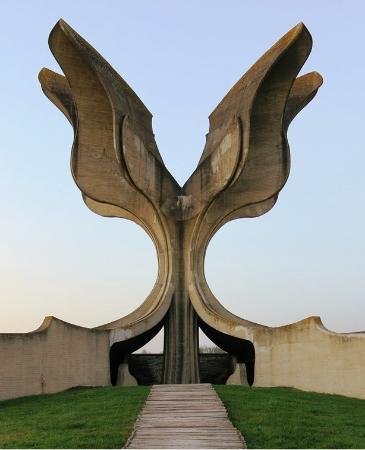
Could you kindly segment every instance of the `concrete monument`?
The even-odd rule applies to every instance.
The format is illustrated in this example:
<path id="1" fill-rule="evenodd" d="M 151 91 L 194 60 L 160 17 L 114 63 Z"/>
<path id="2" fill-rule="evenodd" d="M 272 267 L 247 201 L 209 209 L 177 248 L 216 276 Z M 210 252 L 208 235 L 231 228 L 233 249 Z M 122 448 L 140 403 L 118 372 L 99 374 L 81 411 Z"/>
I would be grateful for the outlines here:
<path id="1" fill-rule="evenodd" d="M 202 371 L 198 343 L 198 327 L 202 329 L 210 339 L 235 359 L 235 369 L 228 382 L 247 382 L 260 386 L 291 386 L 303 389 L 365 397 L 365 333 L 337 334 L 326 330 L 317 316 L 291 325 L 273 328 L 243 320 L 227 311 L 212 294 L 204 275 L 204 259 L 208 243 L 217 231 L 230 220 L 261 216 L 273 207 L 289 175 L 290 155 L 286 134 L 290 122 L 315 95 L 323 80 L 316 71 L 296 78 L 311 50 L 312 39 L 305 26 L 299 23 L 262 56 L 232 88 L 209 117 L 210 126 L 202 156 L 196 169 L 184 185 L 180 186 L 166 168 L 157 147 L 152 128 L 152 115 L 129 86 L 101 56 L 65 22 L 60 20 L 50 34 L 49 45 L 65 76 L 43 68 L 39 77 L 44 94 L 62 111 L 75 130 L 71 161 L 72 174 L 87 206 L 98 215 L 129 219 L 141 226 L 155 243 L 158 259 L 158 277 L 151 293 L 140 307 L 125 317 L 93 329 L 80 328 L 49 317 L 41 329 L 29 335 L 0 335 L 0 353 L 25 354 L 37 346 L 42 362 L 38 369 L 26 368 L 27 358 L 22 358 L 25 376 L 34 381 L 27 393 L 56 391 L 77 384 L 103 385 L 119 379 L 131 379 L 120 372 L 130 354 L 145 344 L 164 327 L 164 353 L 159 362 L 162 383 L 199 383 Z M 63 351 L 56 362 L 54 357 L 57 348 Z M 14 387 L 10 396 L 19 395 Z M 65 369 L 67 377 L 59 373 Z"/>

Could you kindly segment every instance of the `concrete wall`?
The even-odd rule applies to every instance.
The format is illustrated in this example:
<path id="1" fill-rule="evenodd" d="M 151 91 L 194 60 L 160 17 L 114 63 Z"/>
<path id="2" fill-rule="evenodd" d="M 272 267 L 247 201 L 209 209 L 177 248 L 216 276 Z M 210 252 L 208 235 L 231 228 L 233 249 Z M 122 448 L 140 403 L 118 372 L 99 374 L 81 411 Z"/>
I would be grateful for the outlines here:
<path id="1" fill-rule="evenodd" d="M 318 392 L 337 394 L 365 399 L 365 333 L 338 334 L 325 329 L 318 317 L 312 317 L 291 325 L 275 328 L 257 326 L 247 332 L 252 336 L 245 335 L 254 343 L 256 353 L 254 386 L 283 386 Z M 57 392 L 77 386 L 104 386 L 110 384 L 109 358 L 109 332 L 78 327 L 54 318 L 50 317 L 45 319 L 41 327 L 32 333 L 16 334 L 0 334 L 0 400 L 36 394 Z M 231 375 L 228 384 L 242 384 L 241 377 Z M 133 355 L 134 358 L 139 358 L 152 355 Z"/>
<path id="2" fill-rule="evenodd" d="M 57 392 L 76 386 L 102 386 L 110 384 L 109 373 L 109 334 L 105 331 L 96 331 L 72 325 L 51 317 L 47 317 L 40 328 L 34 332 L 21 334 L 0 334 L 0 400 L 28 395 Z"/>
<path id="3" fill-rule="evenodd" d="M 325 329 L 319 317 L 311 317 L 300 322 L 287 326 L 275 328 L 267 328 L 255 333 L 254 344 L 256 353 L 254 386 L 287 386 L 309 391 L 337 394 L 365 399 L 365 333 L 338 334 Z"/>

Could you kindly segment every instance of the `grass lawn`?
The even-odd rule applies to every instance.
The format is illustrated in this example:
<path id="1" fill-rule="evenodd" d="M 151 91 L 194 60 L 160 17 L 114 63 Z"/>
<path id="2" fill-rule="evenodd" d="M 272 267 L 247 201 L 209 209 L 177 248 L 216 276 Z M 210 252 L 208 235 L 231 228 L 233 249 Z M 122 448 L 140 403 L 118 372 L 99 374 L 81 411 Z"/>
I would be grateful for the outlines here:
<path id="1" fill-rule="evenodd" d="M 139 387 L 124 387 L 84 388 L 74 389 L 61 393 L 28 397 L 0 402 L 0 448 L 122 448 L 130 434 L 137 416 L 149 392 L 149 387 L 137 386 Z"/>
<path id="2" fill-rule="evenodd" d="M 307 392 L 286 388 L 250 388 L 242 386 L 214 386 L 217 392 L 227 408 L 231 420 L 244 437 L 249 448 L 365 448 L 365 400 L 361 400 L 334 395 L 330 395 Z"/>
<path id="3" fill-rule="evenodd" d="M 0 448 L 121 448 L 129 436 L 136 418 L 149 392 L 149 387 L 116 387 L 75 389 L 57 394 L 28 397 L 0 402 Z M 227 408 L 231 419 L 244 436 L 249 448 L 365 448 L 365 401 L 333 395 L 310 393 L 288 388 L 249 388 L 241 386 L 214 386 Z"/>

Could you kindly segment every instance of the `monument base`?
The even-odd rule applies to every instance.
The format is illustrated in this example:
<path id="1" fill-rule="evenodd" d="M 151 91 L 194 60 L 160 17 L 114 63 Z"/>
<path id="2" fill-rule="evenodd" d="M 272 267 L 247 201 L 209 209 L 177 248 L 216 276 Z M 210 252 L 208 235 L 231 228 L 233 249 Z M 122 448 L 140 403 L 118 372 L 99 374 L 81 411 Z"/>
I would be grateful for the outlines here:
<path id="1" fill-rule="evenodd" d="M 336 394 L 365 399 L 365 333 L 337 334 L 326 329 L 318 317 L 311 317 L 302 321 L 282 327 L 272 328 L 256 325 L 251 337 L 255 352 L 253 387 L 269 387 L 282 386 L 317 392 Z M 106 386 L 111 384 L 110 356 L 114 332 L 110 331 L 85 328 L 70 324 L 53 317 L 47 317 L 38 329 L 30 333 L 0 333 L 0 400 L 38 394 L 59 392 L 77 386 Z M 252 373 L 242 361 L 236 360 L 228 353 L 222 354 L 201 354 L 199 358 L 200 381 L 205 383 L 224 384 L 246 384 L 247 377 L 251 380 Z M 163 359 L 162 355 L 131 354 L 128 361 L 121 361 L 116 368 L 117 375 L 114 384 L 123 385 L 161 383 Z"/>

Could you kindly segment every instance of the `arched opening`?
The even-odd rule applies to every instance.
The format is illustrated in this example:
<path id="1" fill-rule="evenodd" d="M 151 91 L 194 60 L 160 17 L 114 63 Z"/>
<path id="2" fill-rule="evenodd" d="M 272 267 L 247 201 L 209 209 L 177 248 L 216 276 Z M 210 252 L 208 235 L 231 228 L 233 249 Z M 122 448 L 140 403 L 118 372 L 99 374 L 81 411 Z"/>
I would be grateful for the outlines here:
<path id="1" fill-rule="evenodd" d="M 235 375 L 234 379 L 232 384 L 247 384 L 251 386 L 254 382 L 255 370 L 255 349 L 253 344 L 251 341 L 234 337 L 218 331 L 214 329 L 201 320 L 199 320 L 199 326 L 206 336 L 218 347 L 233 359 L 233 369 L 230 375 Z M 229 382 L 230 378 L 228 376 L 225 382 Z M 227 360 L 224 364 L 229 364 Z M 220 354 L 224 355 L 226 354 L 222 353 Z M 222 363 L 224 361 L 222 357 Z"/>
<path id="2" fill-rule="evenodd" d="M 235 362 L 233 357 L 228 353 L 220 348 L 204 333 L 202 329 L 199 329 L 199 367 L 200 383 L 225 384 L 229 378 L 234 373 L 235 367 Z"/>
<path id="3" fill-rule="evenodd" d="M 254 381 L 255 361 L 255 349 L 252 342 L 227 335 L 216 330 L 199 320 L 200 336 L 201 345 L 199 351 L 199 370 L 201 383 L 223 384 L 241 384 L 252 385 Z M 154 341 L 159 348 L 163 330 L 163 321 L 150 330 L 140 335 L 126 341 L 116 342 L 110 347 L 110 378 L 112 386 L 121 385 L 150 385 L 163 383 L 163 371 L 164 357 L 163 353 L 148 352 L 146 344 Z"/>
<path id="4" fill-rule="evenodd" d="M 136 380 L 139 385 L 144 385 L 161 384 L 163 379 L 163 354 L 164 332 L 164 326 L 160 330 L 146 345 L 139 349 L 128 357 L 128 369 L 130 373 Z"/>
<path id="5" fill-rule="evenodd" d="M 126 384 L 126 377 L 128 377 L 129 383 L 133 381 L 129 379 L 129 375 L 136 376 L 131 366 L 131 361 L 135 360 L 134 356 L 143 356 L 141 355 L 132 355 L 132 353 L 141 348 L 154 338 L 159 332 L 163 326 L 163 321 L 154 327 L 142 334 L 125 341 L 115 342 L 110 348 L 109 354 L 110 368 L 110 381 L 113 386 L 122 384 Z M 137 384 L 145 384 L 141 382 Z"/>
<path id="6" fill-rule="evenodd" d="M 162 354 L 163 352 L 164 340 L 164 327 L 162 327 L 158 333 L 147 343 L 142 347 L 136 350 L 133 354 Z"/>

